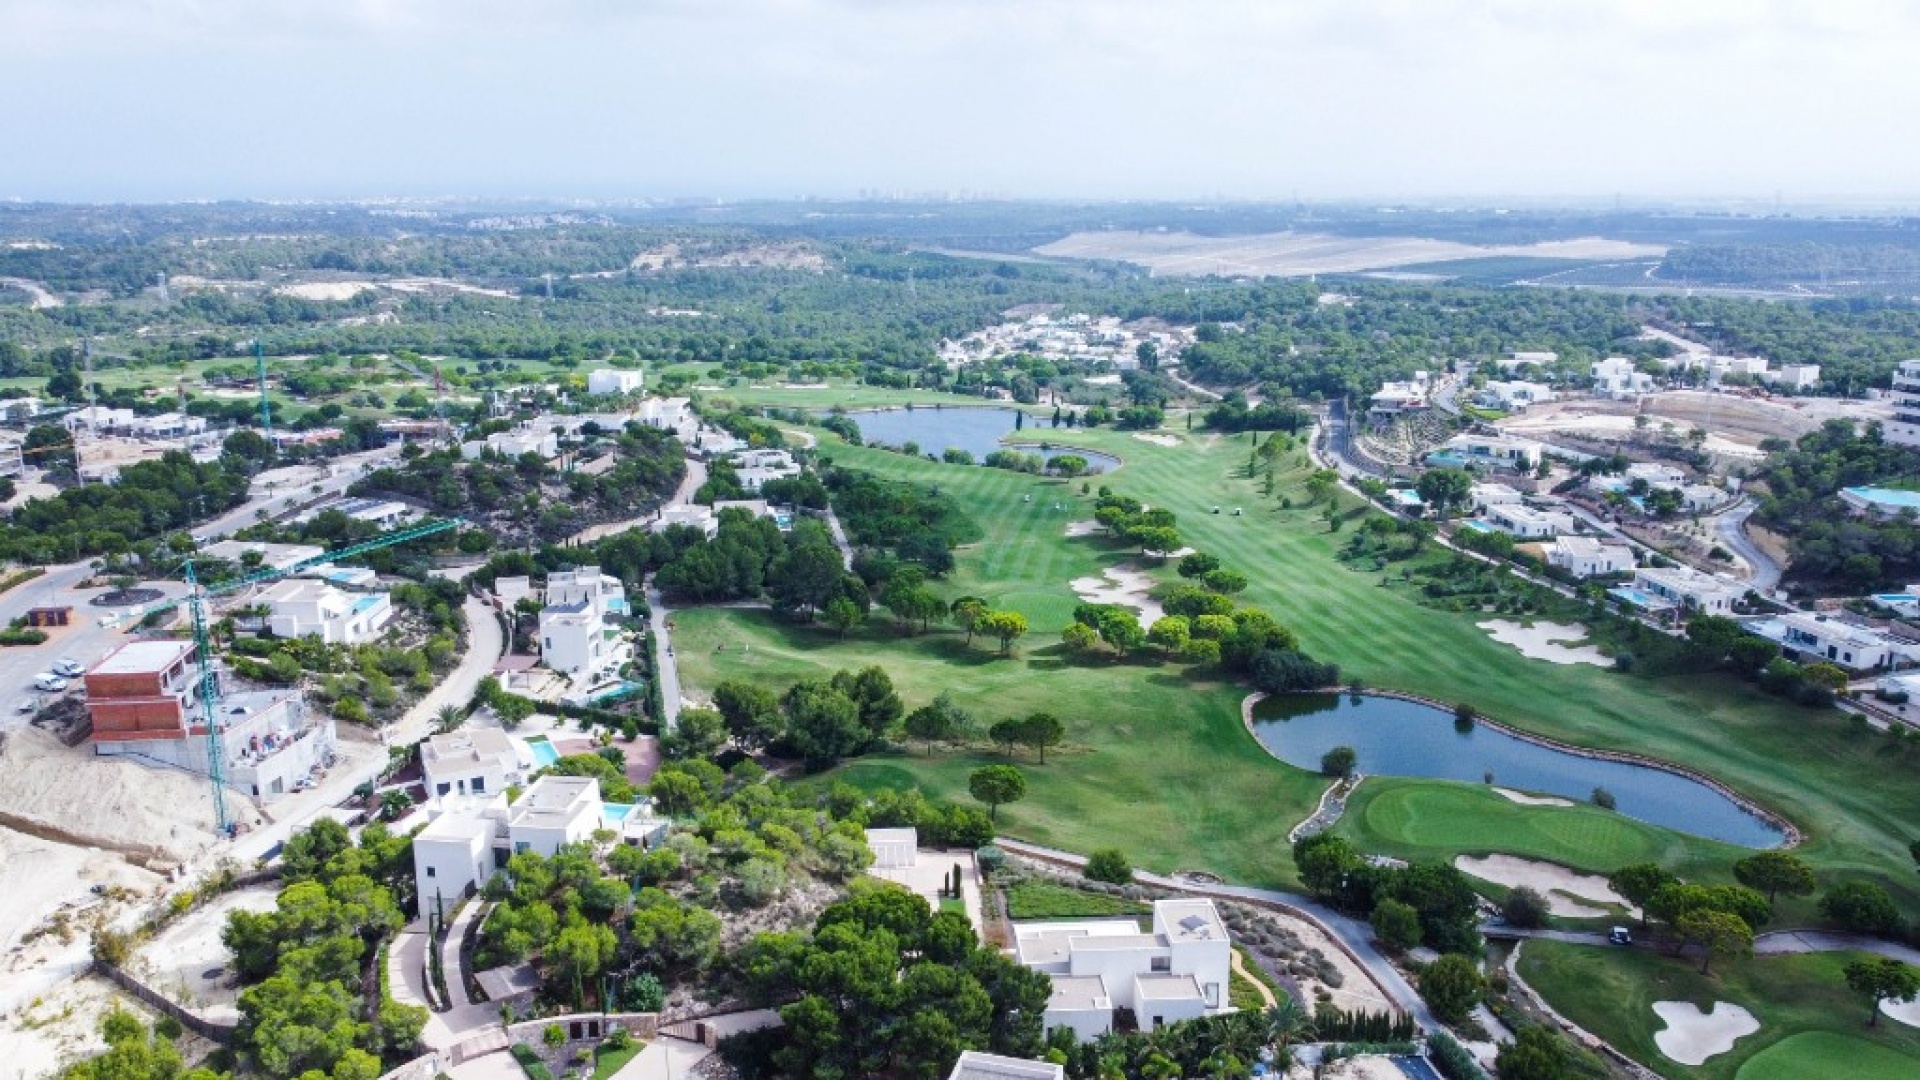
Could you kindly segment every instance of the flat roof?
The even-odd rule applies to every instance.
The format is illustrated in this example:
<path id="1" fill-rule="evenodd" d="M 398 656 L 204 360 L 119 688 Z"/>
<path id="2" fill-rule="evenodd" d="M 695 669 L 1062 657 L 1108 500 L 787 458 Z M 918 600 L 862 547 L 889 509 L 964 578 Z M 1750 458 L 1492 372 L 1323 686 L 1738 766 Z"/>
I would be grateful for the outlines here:
<path id="1" fill-rule="evenodd" d="M 1111 999 L 1102 978 L 1091 976 L 1063 976 L 1055 975 L 1051 977 L 1052 991 L 1048 1005 L 1048 1009 L 1085 1010 L 1111 1008 Z"/>
<path id="2" fill-rule="evenodd" d="M 450 763 L 456 760 L 476 762 L 482 758 L 504 755 L 517 759 L 512 743 L 504 731 L 496 728 L 472 728 L 431 736 L 422 746 L 423 763 Z"/>
<path id="3" fill-rule="evenodd" d="M 904 843 L 917 845 L 917 830 L 913 828 L 871 828 L 865 830 L 865 837 L 870 845 Z"/>
<path id="4" fill-rule="evenodd" d="M 417 835 L 416 839 L 441 840 L 470 840 L 476 837 L 490 838 L 494 830 L 494 822 L 487 818 L 460 813 L 442 813 L 435 818 Z"/>
<path id="5" fill-rule="evenodd" d="M 1165 943 L 1159 935 L 1153 934 L 1135 933 L 1131 934 L 1095 935 L 1077 936 L 1071 939 L 1070 948 L 1076 951 L 1083 950 L 1116 950 L 1164 947 Z"/>
<path id="6" fill-rule="evenodd" d="M 192 644 L 184 641 L 136 641 L 123 644 L 105 656 L 88 674 L 130 674 L 163 672 L 192 651 Z"/>
<path id="7" fill-rule="evenodd" d="M 1136 995 L 1138 999 L 1153 1000 L 1186 1000 L 1203 998 L 1197 982 L 1191 974 L 1148 973 L 1136 975 Z"/>
<path id="8" fill-rule="evenodd" d="M 1062 1066 L 1048 1062 L 1015 1058 L 969 1050 L 962 1053 L 947 1080 L 1060 1080 L 1065 1074 Z"/>
<path id="9" fill-rule="evenodd" d="M 1228 940 L 1228 934 L 1214 903 L 1208 899 L 1170 899 L 1157 901 L 1154 906 L 1158 928 L 1173 940 Z"/>

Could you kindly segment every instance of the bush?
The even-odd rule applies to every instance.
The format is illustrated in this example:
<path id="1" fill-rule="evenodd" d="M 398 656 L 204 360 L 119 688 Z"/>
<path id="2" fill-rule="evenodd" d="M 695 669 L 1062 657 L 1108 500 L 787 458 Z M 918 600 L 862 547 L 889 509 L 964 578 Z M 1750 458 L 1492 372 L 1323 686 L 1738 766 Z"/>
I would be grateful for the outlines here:
<path id="1" fill-rule="evenodd" d="M 1440 957 L 1419 974 L 1418 989 L 1437 1017 L 1447 1023 L 1456 1023 L 1466 1018 L 1480 999 L 1484 984 L 1483 978 L 1471 960 L 1459 954 L 1450 953 Z"/>
<path id="2" fill-rule="evenodd" d="M 1616 800 L 1612 793 L 1604 787 L 1594 787 L 1591 796 L 1591 800 L 1594 805 L 1605 810 L 1616 810 Z"/>
<path id="3" fill-rule="evenodd" d="M 1536 928 L 1545 925 L 1549 912 L 1549 904 L 1540 893 L 1532 888 L 1523 886 L 1510 891 L 1502 904 L 1502 914 L 1508 924 L 1524 928 Z"/>
<path id="4" fill-rule="evenodd" d="M 1486 1080 L 1486 1075 L 1468 1051 L 1448 1033 L 1442 1030 L 1429 1033 L 1427 1039 L 1429 1057 L 1436 1070 L 1448 1080 Z"/>
<path id="5" fill-rule="evenodd" d="M 1902 929 L 1902 920 L 1887 891 L 1876 883 L 1853 881 L 1834 885 L 1822 896 L 1819 905 L 1821 915 L 1841 928 L 1851 932 L 1889 938 L 1897 937 Z"/>
<path id="6" fill-rule="evenodd" d="M 524 1043 L 518 1043 L 509 1049 L 512 1055 L 520 1065 L 530 1080 L 554 1080 L 551 1072 L 534 1051 Z"/>
<path id="7" fill-rule="evenodd" d="M 1341 778 L 1351 777 L 1357 764 L 1357 752 L 1351 746 L 1336 746 L 1325 753 L 1321 758 L 1320 771 L 1323 776 Z"/>
<path id="8" fill-rule="evenodd" d="M 1088 879 L 1118 884 L 1130 884 L 1133 880 L 1133 871 L 1127 856 L 1120 849 L 1108 848 L 1093 852 L 1086 863 L 1084 874 Z"/>
<path id="9" fill-rule="evenodd" d="M 1377 939 L 1389 950 L 1395 952 L 1404 952 L 1418 946 L 1421 941 L 1421 926 L 1418 912 L 1410 905 L 1394 899 L 1384 899 L 1376 906 L 1370 918 L 1370 924 Z"/>

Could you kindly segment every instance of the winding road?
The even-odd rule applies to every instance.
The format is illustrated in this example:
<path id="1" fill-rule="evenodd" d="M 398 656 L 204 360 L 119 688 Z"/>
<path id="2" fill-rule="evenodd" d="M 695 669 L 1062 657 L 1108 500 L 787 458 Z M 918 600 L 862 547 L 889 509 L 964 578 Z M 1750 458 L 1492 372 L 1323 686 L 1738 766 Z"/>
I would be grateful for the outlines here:
<path id="1" fill-rule="evenodd" d="M 1752 499 L 1743 497 L 1741 501 L 1720 515 L 1716 521 L 1716 532 L 1722 541 L 1745 561 L 1752 570 L 1750 581 L 1752 588 L 1763 595 L 1769 594 L 1778 588 L 1782 575 L 1782 567 L 1752 541 L 1745 531 L 1745 523 L 1757 507 Z"/>

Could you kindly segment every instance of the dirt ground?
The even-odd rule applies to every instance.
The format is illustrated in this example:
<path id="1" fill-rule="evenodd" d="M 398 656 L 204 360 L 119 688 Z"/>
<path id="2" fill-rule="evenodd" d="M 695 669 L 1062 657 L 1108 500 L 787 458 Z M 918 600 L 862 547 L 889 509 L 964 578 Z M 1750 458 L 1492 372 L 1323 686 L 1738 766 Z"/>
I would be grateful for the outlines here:
<path id="1" fill-rule="evenodd" d="M 5 1071 L 12 1076 L 31 1079 L 46 1076 L 73 1062 L 107 1049 L 97 1030 L 98 1018 L 115 1005 L 134 1013 L 150 1026 L 157 1017 L 104 979 L 91 977 L 67 980 L 55 990 L 20 1007 L 0 1021 L 0 1044 L 6 1047 Z M 193 1052 L 185 1043 L 199 1040 L 183 1040 L 183 1053 Z"/>
<path id="2" fill-rule="evenodd" d="M 150 986 L 203 1016 L 217 1021 L 238 1019 L 238 987 L 233 978 L 228 954 L 220 936 L 230 913 L 237 910 L 257 912 L 273 910 L 277 894 L 275 887 L 262 887 L 225 894 L 170 925 L 157 936 L 143 945 L 135 957 L 135 968 Z"/>

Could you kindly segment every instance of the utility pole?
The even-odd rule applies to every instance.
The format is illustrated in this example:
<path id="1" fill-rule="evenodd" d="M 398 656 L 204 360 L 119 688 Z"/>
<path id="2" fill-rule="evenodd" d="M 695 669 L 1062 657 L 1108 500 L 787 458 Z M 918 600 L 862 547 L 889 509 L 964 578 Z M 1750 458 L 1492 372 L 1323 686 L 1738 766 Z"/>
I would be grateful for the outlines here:
<path id="1" fill-rule="evenodd" d="M 256 363 L 256 372 L 259 394 L 259 408 L 262 427 L 265 435 L 271 446 L 272 428 L 272 419 L 267 380 L 267 373 L 262 340 L 257 336 L 252 344 Z"/>

